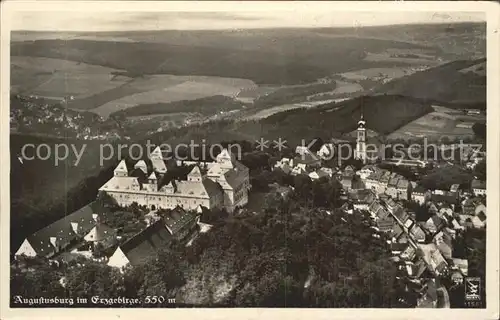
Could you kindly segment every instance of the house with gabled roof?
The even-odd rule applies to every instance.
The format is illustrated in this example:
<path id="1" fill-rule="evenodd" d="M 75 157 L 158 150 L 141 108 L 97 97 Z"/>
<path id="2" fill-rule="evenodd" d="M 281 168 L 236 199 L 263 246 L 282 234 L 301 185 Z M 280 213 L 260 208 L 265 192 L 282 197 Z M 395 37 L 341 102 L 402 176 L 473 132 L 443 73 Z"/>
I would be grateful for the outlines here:
<path id="1" fill-rule="evenodd" d="M 376 196 L 372 190 L 364 189 L 360 189 L 362 190 L 357 190 L 352 192 L 351 195 L 352 202 L 355 209 L 360 210 L 369 210 L 370 205 L 376 200 Z"/>
<path id="2" fill-rule="evenodd" d="M 381 232 L 392 232 L 393 229 L 396 223 L 393 218 L 389 216 L 385 216 L 376 220 L 376 224 L 378 228 Z"/>
<path id="3" fill-rule="evenodd" d="M 297 163 L 293 168 L 290 174 L 294 176 L 299 175 L 304 175 L 308 174 L 306 169 L 306 165 L 301 163 Z"/>
<path id="4" fill-rule="evenodd" d="M 442 231 L 440 231 L 434 236 L 433 241 L 436 245 L 440 251 L 443 256 L 447 259 L 451 259 L 452 257 L 453 247 L 453 243 L 452 242 L 453 240 L 449 234 Z"/>
<path id="5" fill-rule="evenodd" d="M 378 167 L 372 164 L 368 164 L 370 165 L 366 165 L 356 172 L 356 173 L 363 181 L 367 180 L 368 177 L 374 173 L 381 170 Z"/>
<path id="6" fill-rule="evenodd" d="M 167 229 L 174 238 L 178 240 L 184 240 L 188 236 L 194 233 L 197 228 L 197 224 L 198 220 L 195 214 L 191 212 L 187 211 L 180 207 L 177 207 L 172 210 L 163 213 L 162 216 L 164 222 Z"/>
<path id="7" fill-rule="evenodd" d="M 426 238 L 426 234 L 418 224 L 413 224 L 410 230 L 409 229 L 409 234 L 412 239 L 417 242 L 424 242 Z"/>
<path id="8" fill-rule="evenodd" d="M 430 197 L 431 195 L 429 191 L 422 186 L 421 185 L 417 185 L 416 187 L 411 190 L 411 199 L 415 201 L 420 204 L 424 204 Z"/>
<path id="9" fill-rule="evenodd" d="M 328 178 L 332 177 L 325 171 L 320 169 L 315 170 L 317 171 L 313 171 L 309 173 L 309 178 L 314 181 L 317 180 L 318 180 L 324 177 Z"/>
<path id="10" fill-rule="evenodd" d="M 405 248 L 405 250 L 401 253 L 400 257 L 405 260 L 409 261 L 413 261 L 415 259 L 416 255 L 416 248 L 411 245 L 410 245 Z"/>
<path id="11" fill-rule="evenodd" d="M 404 252 L 409 245 L 406 243 L 400 243 L 394 242 L 396 243 L 391 243 L 390 248 L 392 255 L 399 255 Z"/>
<path id="12" fill-rule="evenodd" d="M 395 224 L 393 229 L 392 230 L 392 235 L 391 233 L 393 240 L 399 239 L 398 238 L 405 232 L 399 224 Z"/>
<path id="13" fill-rule="evenodd" d="M 386 171 L 382 170 L 377 170 L 379 171 L 375 171 L 368 176 L 365 180 L 365 184 L 367 189 L 369 189 L 377 191 L 377 193 L 380 193 L 381 192 L 378 192 L 379 188 L 379 181 L 381 177 L 384 173 Z"/>
<path id="14" fill-rule="evenodd" d="M 475 196 L 482 196 L 486 195 L 486 183 L 487 182 L 476 179 L 474 179 L 471 183 L 471 188 Z"/>
<path id="15" fill-rule="evenodd" d="M 390 177 L 387 183 L 387 187 L 385 191 L 386 194 L 395 199 L 397 199 L 398 195 L 398 192 L 397 187 L 398 183 L 401 178 L 399 175 L 393 172 Z"/>
<path id="16" fill-rule="evenodd" d="M 117 233 L 115 229 L 111 228 L 97 219 L 95 226 L 84 236 L 84 240 L 93 244 L 93 245 L 100 244 L 105 248 L 109 247 L 115 244 L 116 240 Z"/>
<path id="17" fill-rule="evenodd" d="M 425 225 L 426 231 L 427 229 L 430 234 L 434 234 L 439 231 L 446 226 L 446 221 L 441 218 L 437 215 L 433 215 L 426 221 Z"/>
<path id="18" fill-rule="evenodd" d="M 407 211 L 400 206 L 397 206 L 393 214 L 393 215 L 399 222 L 399 223 L 403 224 L 409 219 L 409 215 Z"/>
<path id="19" fill-rule="evenodd" d="M 83 237 L 89 233 L 94 228 L 98 216 L 103 213 L 101 207 L 95 202 L 93 202 L 39 230 L 25 239 L 18 250 L 16 251 L 15 256 L 19 256 L 24 255 L 30 257 L 45 257 L 49 258 L 77 243 L 83 240 Z"/>
<path id="20" fill-rule="evenodd" d="M 159 220 L 129 239 L 118 247 L 108 261 L 109 266 L 118 268 L 122 270 L 128 265 L 139 265 L 146 262 L 160 250 L 166 247 L 173 238 L 162 220 Z"/>
<path id="21" fill-rule="evenodd" d="M 323 144 L 319 150 L 317 152 L 318 157 L 324 160 L 328 160 L 332 159 L 332 158 L 335 153 L 335 145 L 332 143 L 326 143 L 328 144 Z"/>
<path id="22" fill-rule="evenodd" d="M 453 266 L 452 264 L 451 269 L 458 270 L 465 276 L 469 275 L 468 274 L 468 261 L 467 259 L 453 258 L 452 257 Z"/>
<path id="23" fill-rule="evenodd" d="M 448 268 L 448 264 L 438 248 L 434 242 L 429 244 L 419 244 L 418 247 L 422 254 L 422 258 L 427 265 L 429 270 L 434 274 L 437 275 L 443 274 Z"/>

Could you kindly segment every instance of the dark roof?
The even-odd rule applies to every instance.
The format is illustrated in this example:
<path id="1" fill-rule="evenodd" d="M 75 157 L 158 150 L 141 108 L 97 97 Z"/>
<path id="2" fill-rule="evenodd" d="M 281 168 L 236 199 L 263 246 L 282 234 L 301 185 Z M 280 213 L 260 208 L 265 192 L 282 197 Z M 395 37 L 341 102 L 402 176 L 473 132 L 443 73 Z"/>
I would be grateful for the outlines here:
<path id="1" fill-rule="evenodd" d="M 389 218 L 382 219 L 378 219 L 376 222 L 377 226 L 380 230 L 384 232 L 389 231 L 393 229 L 395 223 L 393 219 L 389 217 Z"/>
<path id="2" fill-rule="evenodd" d="M 376 214 L 379 219 L 384 219 L 388 217 L 392 220 L 393 220 L 393 218 L 388 216 L 390 215 L 389 211 L 384 208 L 380 208 L 382 209 L 378 210 Z"/>
<path id="3" fill-rule="evenodd" d="M 395 224 L 394 228 L 393 229 L 392 236 L 396 238 L 397 238 L 404 232 L 400 225 L 399 224 Z"/>
<path id="4" fill-rule="evenodd" d="M 136 265 L 144 262 L 159 250 L 167 245 L 171 239 L 171 235 L 166 228 L 163 221 L 159 220 L 131 238 L 120 246 L 121 251 L 123 252 L 128 259 L 131 265 Z"/>
<path id="5" fill-rule="evenodd" d="M 145 173 L 139 168 L 135 168 L 130 172 L 129 176 L 137 178 L 139 183 L 142 183 L 140 184 L 147 182 L 147 177 Z"/>
<path id="6" fill-rule="evenodd" d="M 95 220 L 93 218 L 93 214 L 102 214 L 102 208 L 95 202 L 93 202 L 36 232 L 27 238 L 30 244 L 39 256 L 46 256 L 54 252 L 54 248 L 50 241 L 50 237 L 57 237 L 56 241 L 61 245 L 67 245 L 69 242 L 77 237 L 83 236 L 91 230 L 95 224 Z M 77 234 L 75 234 L 71 224 L 72 223 L 78 223 Z"/>
<path id="7" fill-rule="evenodd" d="M 166 214 L 163 218 L 164 218 L 164 222 L 167 227 L 171 230 L 173 235 L 183 228 L 188 225 L 194 225 L 196 216 L 192 213 L 186 211 L 180 207 L 177 207 Z"/>
<path id="8" fill-rule="evenodd" d="M 446 221 L 438 216 L 437 215 L 433 215 L 431 218 L 436 226 L 439 228 L 440 227 L 446 223 Z"/>
<path id="9" fill-rule="evenodd" d="M 397 206 L 394 212 L 394 216 L 400 220 L 401 221 L 405 221 L 405 220 L 408 216 L 408 215 L 407 211 L 402 208 L 401 206 Z"/>
<path id="10" fill-rule="evenodd" d="M 422 229 L 418 224 L 414 224 L 411 228 L 410 233 L 416 238 L 418 238 L 415 240 L 421 239 L 425 239 L 425 233 Z"/>
<path id="11" fill-rule="evenodd" d="M 408 245 L 407 243 L 399 243 L 395 242 L 397 243 L 391 243 L 391 245 L 390 246 L 392 251 L 401 251 L 401 252 L 405 250 Z"/>
<path id="12" fill-rule="evenodd" d="M 202 182 L 208 195 L 212 198 L 212 197 L 222 193 L 223 191 L 222 186 L 219 184 L 215 182 L 210 179 L 203 179 Z"/>
<path id="13" fill-rule="evenodd" d="M 480 180 L 474 179 L 471 183 L 471 188 L 474 189 L 486 189 L 486 182 Z"/>
<path id="14" fill-rule="evenodd" d="M 444 202 L 450 204 L 457 204 L 458 202 L 458 193 L 451 192 L 447 192 L 444 194 L 432 194 L 431 197 L 432 201 L 439 202 Z"/>
<path id="15" fill-rule="evenodd" d="M 364 184 L 362 180 L 358 178 L 354 178 L 352 182 L 351 189 L 361 190 L 365 188 Z"/>
<path id="16" fill-rule="evenodd" d="M 411 192 L 416 193 L 424 194 L 427 190 L 426 188 L 425 188 L 421 185 L 417 185 L 413 191 Z"/>

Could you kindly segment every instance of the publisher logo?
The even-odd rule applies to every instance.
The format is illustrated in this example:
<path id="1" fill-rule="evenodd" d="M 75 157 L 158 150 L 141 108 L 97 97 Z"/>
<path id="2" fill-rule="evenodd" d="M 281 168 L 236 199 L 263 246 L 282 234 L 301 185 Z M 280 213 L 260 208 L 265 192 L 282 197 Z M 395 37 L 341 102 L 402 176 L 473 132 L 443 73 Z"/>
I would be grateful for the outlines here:
<path id="1" fill-rule="evenodd" d="M 481 279 L 478 277 L 468 277 L 466 278 L 465 279 L 465 300 L 468 301 L 479 301 L 480 299 L 481 287 Z"/>

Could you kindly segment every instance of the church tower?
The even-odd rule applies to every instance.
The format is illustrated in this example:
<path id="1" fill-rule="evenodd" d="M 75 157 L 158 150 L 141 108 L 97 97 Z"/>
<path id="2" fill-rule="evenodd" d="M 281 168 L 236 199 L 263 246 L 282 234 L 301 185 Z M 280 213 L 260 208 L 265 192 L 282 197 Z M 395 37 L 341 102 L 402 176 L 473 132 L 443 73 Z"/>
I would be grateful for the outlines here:
<path id="1" fill-rule="evenodd" d="M 361 118 L 358 122 L 357 133 L 356 150 L 355 155 L 355 159 L 361 160 L 365 164 L 367 160 L 366 145 L 366 122 L 363 117 L 363 114 L 361 114 Z"/>

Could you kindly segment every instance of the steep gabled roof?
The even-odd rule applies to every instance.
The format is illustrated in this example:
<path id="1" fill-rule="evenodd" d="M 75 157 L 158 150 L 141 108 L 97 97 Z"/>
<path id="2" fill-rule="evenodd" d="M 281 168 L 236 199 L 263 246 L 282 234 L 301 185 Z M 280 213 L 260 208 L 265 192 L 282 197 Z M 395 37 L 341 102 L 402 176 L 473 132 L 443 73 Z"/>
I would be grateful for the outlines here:
<path id="1" fill-rule="evenodd" d="M 127 164 L 126 164 L 125 160 L 121 160 L 120 162 L 114 170 L 114 171 L 127 172 L 128 172 Z"/>
<path id="2" fill-rule="evenodd" d="M 84 238 L 87 241 L 92 242 L 97 241 L 102 241 L 108 238 L 113 237 L 116 235 L 116 231 L 108 226 L 102 223 L 97 223 L 94 227 L 94 228 L 90 230 Z"/>
<path id="3" fill-rule="evenodd" d="M 45 256 L 53 252 L 54 248 L 50 241 L 50 237 L 57 237 L 56 242 L 63 244 L 69 243 L 73 238 L 83 236 L 91 230 L 96 223 L 93 217 L 93 214 L 102 214 L 102 209 L 95 201 L 87 205 L 55 222 L 36 232 L 27 238 L 29 242 L 37 254 L 41 256 Z M 77 232 L 76 235 L 71 224 L 71 223 L 77 223 Z"/>
<path id="4" fill-rule="evenodd" d="M 155 172 L 152 172 L 148 178 L 148 180 L 157 180 L 157 176 L 156 176 Z"/>

